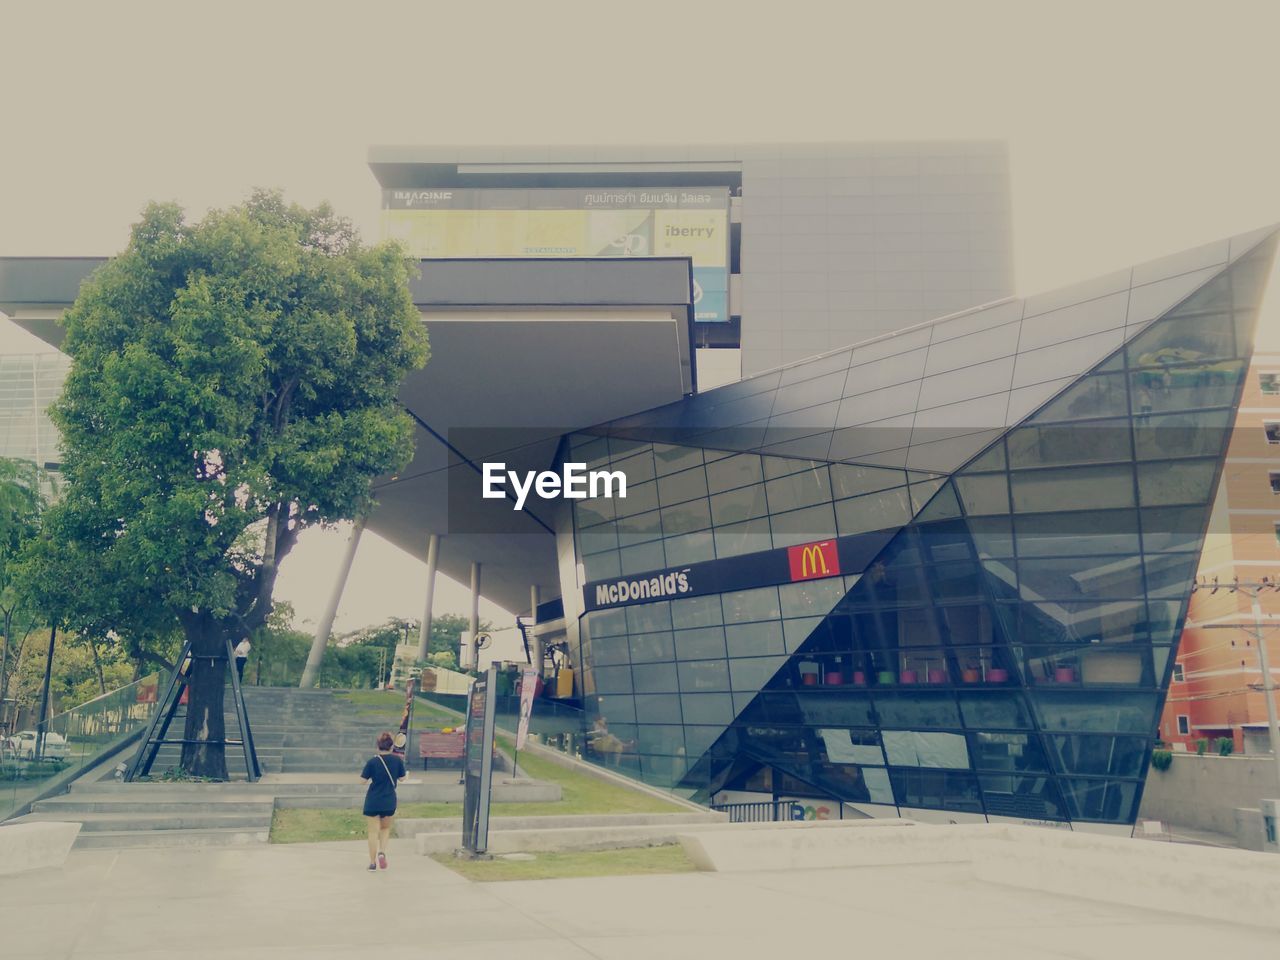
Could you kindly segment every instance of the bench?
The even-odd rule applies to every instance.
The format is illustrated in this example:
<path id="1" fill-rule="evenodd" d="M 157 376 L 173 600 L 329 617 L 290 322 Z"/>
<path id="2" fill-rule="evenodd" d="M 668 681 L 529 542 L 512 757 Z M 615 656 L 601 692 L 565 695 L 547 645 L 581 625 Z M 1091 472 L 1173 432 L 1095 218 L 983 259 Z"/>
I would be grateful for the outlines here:
<path id="1" fill-rule="evenodd" d="M 460 730 L 452 733 L 424 732 L 419 735 L 419 752 L 423 770 L 428 769 L 428 760 L 440 762 L 448 761 L 452 765 L 461 765 L 465 755 L 465 733 Z"/>

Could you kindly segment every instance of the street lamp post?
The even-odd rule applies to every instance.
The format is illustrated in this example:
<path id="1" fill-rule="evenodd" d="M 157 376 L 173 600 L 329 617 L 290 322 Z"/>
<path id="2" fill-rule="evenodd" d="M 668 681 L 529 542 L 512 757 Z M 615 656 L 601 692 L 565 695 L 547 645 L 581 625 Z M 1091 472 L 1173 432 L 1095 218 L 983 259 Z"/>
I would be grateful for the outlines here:
<path id="1" fill-rule="evenodd" d="M 1267 711 L 1271 752 L 1277 766 L 1277 776 L 1280 781 L 1280 719 L 1277 715 L 1275 694 L 1276 688 L 1270 667 L 1263 626 L 1280 626 L 1276 624 L 1265 624 L 1259 595 L 1266 590 L 1280 593 L 1280 582 L 1265 576 L 1258 582 L 1241 582 L 1237 577 L 1229 584 L 1221 584 L 1216 577 L 1211 582 L 1202 578 L 1192 585 L 1192 593 L 1205 588 L 1212 594 L 1223 588 L 1232 593 L 1243 593 L 1250 598 L 1253 624 L 1202 624 L 1200 628 L 1229 629 L 1244 629 L 1256 639 L 1258 659 L 1262 675 L 1262 689 Z"/>

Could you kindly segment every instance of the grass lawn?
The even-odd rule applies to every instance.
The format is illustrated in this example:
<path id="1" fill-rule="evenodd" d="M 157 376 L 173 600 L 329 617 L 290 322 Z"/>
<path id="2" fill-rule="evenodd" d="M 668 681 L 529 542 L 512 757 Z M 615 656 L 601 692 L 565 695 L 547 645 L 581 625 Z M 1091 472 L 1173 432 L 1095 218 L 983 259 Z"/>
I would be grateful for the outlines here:
<path id="1" fill-rule="evenodd" d="M 378 690 L 350 690 L 337 693 L 336 696 L 356 706 L 359 714 L 363 719 L 385 718 L 388 724 L 398 724 L 403 712 L 405 698 L 403 692 Z M 452 726 L 462 720 L 420 698 L 415 697 L 412 722 L 416 730 L 424 726 Z"/>
<path id="2" fill-rule="evenodd" d="M 484 882 L 626 875 L 659 874 L 690 872 L 696 869 L 679 845 L 658 847 L 588 852 L 538 853 L 535 860 L 525 861 L 504 860 L 472 861 L 457 859 L 448 854 L 433 854 L 433 859 L 472 881 Z"/>
<path id="3" fill-rule="evenodd" d="M 562 767 L 542 757 L 527 752 L 519 761 L 526 774 L 536 779 L 560 784 L 563 793 L 560 801 L 538 802 L 494 802 L 491 807 L 491 817 L 682 812 L 685 808 L 639 791 L 604 781 L 584 773 Z M 272 843 L 314 842 L 356 839 L 366 835 L 365 822 L 358 809 L 304 808 L 275 810 L 270 837 Z M 461 803 L 402 803 L 397 812 L 398 818 L 445 818 L 461 816 Z M 500 737 L 503 746 L 509 749 L 512 744 L 504 737 Z"/>

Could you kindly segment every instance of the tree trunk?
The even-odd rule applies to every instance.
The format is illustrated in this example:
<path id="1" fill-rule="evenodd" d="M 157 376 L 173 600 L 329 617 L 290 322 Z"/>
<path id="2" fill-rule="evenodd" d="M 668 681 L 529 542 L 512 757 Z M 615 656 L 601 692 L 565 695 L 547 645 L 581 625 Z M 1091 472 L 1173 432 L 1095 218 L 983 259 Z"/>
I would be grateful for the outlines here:
<path id="1" fill-rule="evenodd" d="M 7 733 L 6 718 L 7 711 L 6 700 L 8 685 L 8 650 L 12 625 L 12 611 L 7 608 L 4 612 L 4 633 L 3 646 L 0 650 L 0 733 Z"/>
<path id="2" fill-rule="evenodd" d="M 192 652 L 187 689 L 188 701 L 182 753 L 181 768 L 186 775 L 222 780 L 228 780 L 225 749 L 224 698 L 227 665 L 224 635 L 221 626 L 202 615 L 186 627 L 192 642 Z"/>
<path id="3" fill-rule="evenodd" d="M 96 642 L 91 636 L 89 641 L 99 682 L 101 695 L 107 693 L 104 674 Z"/>

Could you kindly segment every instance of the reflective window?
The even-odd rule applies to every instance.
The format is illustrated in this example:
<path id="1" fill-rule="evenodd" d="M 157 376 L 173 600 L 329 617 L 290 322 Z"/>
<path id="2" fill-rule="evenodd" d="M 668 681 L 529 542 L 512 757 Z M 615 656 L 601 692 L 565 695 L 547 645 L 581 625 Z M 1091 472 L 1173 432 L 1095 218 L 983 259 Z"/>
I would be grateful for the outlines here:
<path id="1" fill-rule="evenodd" d="M 637 722 L 643 724 L 680 722 L 680 704 L 679 697 L 673 693 L 667 694 L 638 694 L 634 697 Z"/>
<path id="2" fill-rule="evenodd" d="M 1111 776 L 1135 778 L 1140 776 L 1147 743 L 1142 738 L 1069 735 L 1055 735 L 1048 738 L 1055 766 L 1063 773 L 1091 776 Z"/>
<path id="3" fill-rule="evenodd" d="M 841 536 L 871 531 L 898 527 L 911 519 L 911 506 L 906 489 L 898 488 L 838 502 L 835 507 L 838 532 Z"/>
<path id="4" fill-rule="evenodd" d="M 727 724 L 733 721 L 734 715 L 731 697 L 727 694 L 707 693 L 706 694 L 682 695 L 681 700 L 684 723 L 703 724 Z M 689 689 L 684 684 L 682 671 L 682 691 Z M 721 689 L 728 688 L 726 683 Z"/>
<path id="5" fill-rule="evenodd" d="M 959 702 L 966 726 L 972 728 L 976 727 L 1002 729 L 1029 729 L 1032 725 L 1031 716 L 1024 697 L 1020 693 L 1006 692 L 969 692 L 959 694 Z"/>
<path id="6" fill-rule="evenodd" d="M 1125 416 L 1129 413 L 1129 403 L 1126 380 L 1123 374 L 1096 373 L 1074 385 L 1036 414 L 1034 421 L 1039 422 Z"/>
<path id="7" fill-rule="evenodd" d="M 890 765 L 966 769 L 970 766 L 965 737 L 961 734 L 918 731 L 902 731 L 886 730 L 881 733 L 885 754 Z"/>
<path id="8" fill-rule="evenodd" d="M 988 773 L 978 776 L 983 792 L 983 799 L 988 816 L 1001 816 L 1035 820 L 1047 819 L 1058 820 L 1067 819 L 1067 811 L 1056 782 L 1050 778 L 992 774 Z"/>
<path id="9" fill-rule="evenodd" d="M 674 641 L 673 636 L 670 632 L 636 633 L 630 639 L 631 657 L 632 663 L 640 663 L 652 661 L 668 661 L 674 659 Z"/>
<path id="10" fill-rule="evenodd" d="M 675 637 L 677 657 L 681 659 L 698 659 L 714 657 L 724 657 L 726 653 L 724 630 L 721 626 L 676 631 Z"/>
<path id="11" fill-rule="evenodd" d="M 781 623 L 775 620 L 752 623 L 726 625 L 725 632 L 729 657 L 747 657 L 785 653 Z"/>
<path id="12" fill-rule="evenodd" d="M 846 593 L 841 578 L 830 578 L 783 585 L 779 589 L 781 605 L 781 616 L 786 617 L 803 617 L 828 614 Z"/>
<path id="13" fill-rule="evenodd" d="M 834 498 L 840 499 L 878 491 L 904 485 L 907 480 L 903 471 L 876 467 L 832 464 L 829 471 Z"/>
<path id="14" fill-rule="evenodd" d="M 1164 366 L 1136 371 L 1131 374 L 1131 390 L 1133 398 L 1133 412 L 1138 415 L 1171 411 L 1228 406 L 1232 404 L 1241 378 L 1244 372 L 1244 363 L 1239 361 L 1226 361 L 1213 364 L 1187 364 Z"/>
<path id="15" fill-rule="evenodd" d="M 738 691 L 756 691 L 764 687 L 772 676 L 784 665 L 786 658 L 781 656 L 733 660 L 730 661 L 730 675 L 732 689 Z"/>
<path id="16" fill-rule="evenodd" d="M 1134 425 L 1134 438 L 1137 457 L 1142 460 L 1164 459 L 1169 457 L 1212 456 L 1217 457 L 1226 444 L 1231 428 L 1230 410 L 1218 410 L 1136 418 Z"/>
<path id="17" fill-rule="evenodd" d="M 703 450 L 699 447 L 675 446 L 656 442 L 653 446 L 653 456 L 657 475 L 661 477 L 703 465 Z"/>
<path id="18" fill-rule="evenodd" d="M 725 624 L 764 620 L 777 619 L 781 616 L 778 588 L 772 586 L 753 590 L 731 592 L 721 595 Z"/>
<path id="19" fill-rule="evenodd" d="M 1091 692 L 1081 687 L 1073 690 L 1060 692 L 1034 691 L 1030 694 L 1040 719 L 1041 728 L 1046 731 L 1138 733 L 1151 736 L 1155 730 L 1155 694 L 1107 692 Z"/>
<path id="20" fill-rule="evenodd" d="M 658 570 L 666 566 L 665 555 L 661 540 L 619 550 L 622 574 L 631 574 L 644 573 Z"/>
<path id="21" fill-rule="evenodd" d="M 634 690 L 637 694 L 644 693 L 658 693 L 678 690 L 676 667 L 674 663 L 657 663 L 655 664 L 633 664 L 632 671 Z"/>
<path id="22" fill-rule="evenodd" d="M 831 487 L 827 469 L 825 465 L 769 480 L 765 484 L 769 509 L 771 513 L 779 513 L 829 501 L 831 497 Z"/>
<path id="23" fill-rule="evenodd" d="M 652 631 L 670 630 L 672 626 L 671 604 L 668 600 L 650 603 L 629 606 L 625 608 L 625 618 L 628 632 L 634 634 Z"/>
<path id="24" fill-rule="evenodd" d="M 777 548 L 825 539 L 834 536 L 836 532 L 836 525 L 833 507 L 829 504 L 823 504 L 813 507 L 772 515 L 770 522 L 773 538 L 773 546 Z"/>
<path id="25" fill-rule="evenodd" d="M 680 688 L 682 692 L 699 691 L 724 691 L 730 689 L 728 669 L 728 662 L 724 660 L 705 660 L 703 661 L 681 661 L 678 665 Z"/>
<path id="26" fill-rule="evenodd" d="M 1009 513 L 1008 478 L 1002 473 L 995 474 L 979 474 L 957 477 L 955 481 L 966 515 L 974 516 Z"/>
<path id="27" fill-rule="evenodd" d="M 772 540 L 768 518 L 763 517 L 746 522 L 716 527 L 714 536 L 717 558 L 724 558 L 764 551 L 772 548 Z"/>
<path id="28" fill-rule="evenodd" d="M 664 507 L 660 513 L 663 533 L 668 536 L 702 530 L 711 526 L 711 515 L 708 501 L 704 498 L 673 506 Z"/>
<path id="29" fill-rule="evenodd" d="M 688 598 L 671 601 L 670 606 L 673 625 L 677 628 L 684 628 L 717 625 L 722 622 L 720 599 L 718 595 Z"/>
<path id="30" fill-rule="evenodd" d="M 739 487 L 762 483 L 763 473 L 760 456 L 752 454 L 740 454 L 723 458 L 710 463 L 706 467 L 709 489 L 713 494 Z"/>
<path id="31" fill-rule="evenodd" d="M 724 525 L 766 516 L 768 512 L 763 483 L 713 495 L 710 500 L 711 515 L 717 525 Z"/>
<path id="32" fill-rule="evenodd" d="M 954 696 L 944 693 L 886 693 L 876 693 L 874 701 L 881 725 L 885 727 L 914 728 L 957 728 L 961 726 L 959 714 Z"/>
<path id="33" fill-rule="evenodd" d="M 1079 423 L 1034 424 L 1014 430 L 1007 437 L 1008 455 L 1013 468 L 1126 461 L 1132 457 L 1129 419 L 1118 420 L 1096 420 Z"/>
<path id="34" fill-rule="evenodd" d="M 1083 467 L 1014 472 L 1011 477 L 1014 510 L 1021 512 L 1042 512 L 1129 507 L 1134 506 L 1133 474 L 1130 465 Z"/>
<path id="35" fill-rule="evenodd" d="M 895 768 L 890 770 L 890 776 L 895 796 L 899 805 L 933 809 L 946 809 L 979 813 L 983 812 L 976 779 L 972 774 L 946 770 L 928 769 Z"/>
<path id="36" fill-rule="evenodd" d="M 715 558 L 713 534 L 709 531 L 703 531 L 668 538 L 664 543 L 667 566 L 677 566 L 707 561 Z"/>
<path id="37" fill-rule="evenodd" d="M 1231 358 L 1235 356 L 1233 323 L 1230 314 L 1224 312 L 1194 316 L 1168 317 L 1155 323 L 1127 346 L 1128 363 L 1131 368 L 1153 368 L 1160 369 L 1190 361 Z"/>
<path id="38" fill-rule="evenodd" d="M 661 477 L 658 481 L 658 496 L 664 506 L 680 503 L 698 498 L 705 498 L 708 492 L 705 470 L 700 466 L 693 469 Z"/>
<path id="39" fill-rule="evenodd" d="M 628 483 L 626 498 L 614 498 L 615 507 L 618 517 L 624 517 L 656 510 L 658 506 L 657 491 L 657 486 L 654 481 L 635 485 Z"/>
<path id="40" fill-rule="evenodd" d="M 1069 815 L 1074 819 L 1113 822 L 1130 822 L 1135 815 L 1134 804 L 1137 794 L 1138 783 L 1129 781 L 1097 781 L 1064 779 L 1060 781 Z"/>
<path id="41" fill-rule="evenodd" d="M 1138 469 L 1139 500 L 1145 506 L 1159 506 L 1183 503 L 1208 503 L 1211 494 L 1217 465 L 1216 459 L 1193 461 L 1177 461 L 1139 464 Z"/>
<path id="42" fill-rule="evenodd" d="M 973 758 L 973 766 L 979 770 L 1014 772 L 1042 772 L 1048 769 L 1045 757 L 1038 738 L 1031 734 L 1019 733 L 976 732 L 968 734 Z"/>

